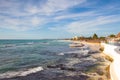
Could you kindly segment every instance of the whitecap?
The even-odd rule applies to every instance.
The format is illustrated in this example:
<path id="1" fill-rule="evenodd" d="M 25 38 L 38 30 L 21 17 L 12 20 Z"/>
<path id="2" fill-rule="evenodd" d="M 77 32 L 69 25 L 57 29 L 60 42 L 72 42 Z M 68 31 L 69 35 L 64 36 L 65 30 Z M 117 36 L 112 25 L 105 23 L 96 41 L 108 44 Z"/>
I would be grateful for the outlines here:
<path id="1" fill-rule="evenodd" d="M 31 68 L 23 71 L 19 71 L 15 72 L 16 71 L 10 71 L 5 73 L 1 73 L 0 76 L 1 80 L 3 78 L 10 78 L 18 76 L 27 76 L 29 74 L 38 72 L 43 70 L 43 68 L 39 66 L 40 67 Z"/>
<path id="2" fill-rule="evenodd" d="M 47 42 L 43 42 L 39 44 L 47 45 L 50 43 Z"/>
<path id="3" fill-rule="evenodd" d="M 59 53 L 60 54 L 57 54 L 61 56 L 65 54 L 63 53 Z"/>
<path id="4" fill-rule="evenodd" d="M 13 47 L 17 46 L 14 44 L 6 44 L 4 45 L 0 45 L 0 48 L 4 48 Z"/>

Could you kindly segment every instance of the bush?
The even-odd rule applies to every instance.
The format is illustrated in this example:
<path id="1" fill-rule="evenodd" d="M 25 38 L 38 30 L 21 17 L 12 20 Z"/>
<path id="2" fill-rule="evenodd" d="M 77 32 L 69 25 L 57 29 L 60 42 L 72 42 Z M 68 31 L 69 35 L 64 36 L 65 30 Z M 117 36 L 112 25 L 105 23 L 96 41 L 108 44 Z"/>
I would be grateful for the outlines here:
<path id="1" fill-rule="evenodd" d="M 104 50 L 104 48 L 102 47 L 99 49 L 102 53 Z"/>
<path id="2" fill-rule="evenodd" d="M 113 62 L 113 59 L 109 56 L 106 55 L 105 58 L 106 59 L 111 62 Z"/>

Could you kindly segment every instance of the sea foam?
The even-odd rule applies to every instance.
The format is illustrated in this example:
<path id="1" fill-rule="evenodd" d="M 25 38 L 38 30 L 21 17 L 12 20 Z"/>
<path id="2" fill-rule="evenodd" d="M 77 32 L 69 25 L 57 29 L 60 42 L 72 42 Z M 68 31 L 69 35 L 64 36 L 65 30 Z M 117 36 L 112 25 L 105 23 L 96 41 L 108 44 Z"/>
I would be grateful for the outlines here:
<path id="1" fill-rule="evenodd" d="M 29 74 L 38 72 L 43 70 L 43 68 L 39 66 L 40 67 L 31 68 L 27 70 L 23 71 L 19 71 L 15 72 L 16 71 L 12 72 L 14 71 L 11 72 L 8 72 L 0 74 L 0 78 L 9 78 L 19 76 L 27 76 Z"/>

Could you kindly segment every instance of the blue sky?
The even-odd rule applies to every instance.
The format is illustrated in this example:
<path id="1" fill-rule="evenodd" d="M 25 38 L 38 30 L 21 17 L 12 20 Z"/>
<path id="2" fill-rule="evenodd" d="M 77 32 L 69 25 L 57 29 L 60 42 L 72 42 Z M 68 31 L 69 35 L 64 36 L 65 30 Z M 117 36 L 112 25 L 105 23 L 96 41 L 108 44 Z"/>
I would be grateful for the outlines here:
<path id="1" fill-rule="evenodd" d="M 93 34 L 93 33 L 97 33 L 100 36 L 105 36 L 112 33 L 117 34 L 119 31 L 120 33 L 120 0 L 0 0 L 0 39 L 29 39 L 58 38 L 68 38 L 76 35 L 79 36 L 89 36 Z"/>

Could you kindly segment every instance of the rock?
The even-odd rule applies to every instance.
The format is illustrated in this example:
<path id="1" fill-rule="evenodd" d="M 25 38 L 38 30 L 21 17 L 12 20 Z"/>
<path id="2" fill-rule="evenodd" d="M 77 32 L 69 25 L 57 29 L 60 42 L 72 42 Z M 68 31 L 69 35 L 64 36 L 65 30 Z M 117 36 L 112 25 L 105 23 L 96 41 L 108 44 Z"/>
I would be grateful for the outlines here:
<path id="1" fill-rule="evenodd" d="M 99 78 L 98 80 L 105 80 L 103 78 Z"/>
<path id="2" fill-rule="evenodd" d="M 59 64 L 55 65 L 47 65 L 47 68 L 59 68 L 64 66 L 64 64 Z"/>
<path id="3" fill-rule="evenodd" d="M 88 52 L 88 54 L 92 54 L 99 53 L 99 51 L 92 51 L 92 50 Z"/>
<path id="4" fill-rule="evenodd" d="M 59 68 L 62 70 L 64 70 L 75 71 L 77 70 L 75 68 L 63 67 Z"/>
<path id="5" fill-rule="evenodd" d="M 96 58 L 98 60 L 96 61 L 105 62 L 104 58 L 100 57 Z"/>
<path id="6" fill-rule="evenodd" d="M 55 65 L 47 65 L 48 68 L 57 68 L 57 66 Z"/>
<path id="7" fill-rule="evenodd" d="M 95 64 L 95 62 L 91 60 L 87 60 L 83 61 L 79 63 L 74 65 L 75 66 L 88 67 L 96 65 Z"/>
<path id="8" fill-rule="evenodd" d="M 103 70 L 99 69 L 97 70 L 97 74 L 101 75 L 105 75 L 104 74 Z"/>

